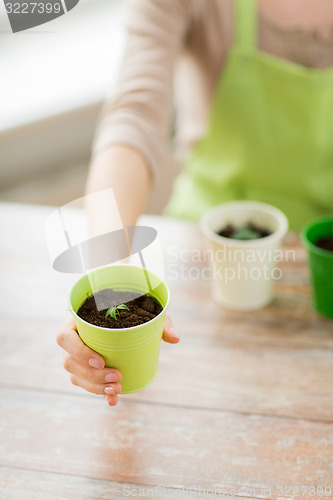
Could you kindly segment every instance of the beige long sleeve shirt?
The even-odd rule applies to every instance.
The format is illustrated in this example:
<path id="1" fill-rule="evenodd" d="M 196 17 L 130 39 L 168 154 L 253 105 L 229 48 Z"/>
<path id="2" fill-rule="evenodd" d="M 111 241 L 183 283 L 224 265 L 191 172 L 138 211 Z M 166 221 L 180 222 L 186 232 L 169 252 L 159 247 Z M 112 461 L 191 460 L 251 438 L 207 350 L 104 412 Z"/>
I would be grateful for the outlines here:
<path id="1" fill-rule="evenodd" d="M 94 153 L 112 144 L 126 144 L 139 151 L 145 158 L 155 177 L 166 167 L 170 167 L 170 136 L 174 135 L 173 149 L 177 151 L 181 162 L 205 132 L 214 91 L 221 76 L 228 52 L 233 42 L 234 17 L 233 0 L 133 0 L 129 11 L 127 47 L 116 92 L 112 98 L 106 102 L 102 111 L 93 149 Z M 333 30 L 326 26 L 313 30 L 302 30 L 297 26 L 287 29 L 281 27 L 259 11 L 258 16 L 258 49 L 303 65 L 321 68 L 333 65 Z"/>

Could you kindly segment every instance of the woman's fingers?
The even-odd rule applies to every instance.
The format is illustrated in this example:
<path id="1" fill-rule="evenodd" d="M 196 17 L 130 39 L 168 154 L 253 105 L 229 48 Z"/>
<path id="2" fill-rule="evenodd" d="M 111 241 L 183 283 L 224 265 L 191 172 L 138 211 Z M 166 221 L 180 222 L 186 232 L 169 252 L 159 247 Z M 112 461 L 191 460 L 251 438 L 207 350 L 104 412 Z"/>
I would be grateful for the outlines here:
<path id="1" fill-rule="evenodd" d="M 89 366 L 86 366 L 80 363 L 74 358 L 66 353 L 64 353 L 64 369 L 81 380 L 88 380 L 91 385 L 96 387 L 93 391 L 89 391 L 98 394 L 102 394 L 104 389 L 101 392 L 100 388 L 101 386 L 110 385 L 114 388 L 116 393 L 121 393 L 122 387 L 121 389 L 120 381 L 122 377 L 119 371 L 114 369 L 107 368 L 101 369 L 96 369 Z"/>
<path id="2" fill-rule="evenodd" d="M 122 376 L 119 370 L 105 367 L 105 363 L 103 357 L 86 346 L 82 341 L 77 333 L 76 327 L 72 315 L 68 313 L 57 337 L 57 342 L 64 350 L 64 368 L 71 374 L 70 379 L 73 384 L 95 394 L 103 394 L 107 399 L 110 406 L 116 405 L 118 401 L 118 396 L 121 392 L 122 388 L 120 383 Z"/>
<path id="3" fill-rule="evenodd" d="M 169 314 L 166 314 L 166 316 L 163 333 L 163 339 L 165 342 L 172 343 L 178 343 L 180 339 L 178 334 L 174 328 L 172 324 L 171 318 Z"/>
<path id="4" fill-rule="evenodd" d="M 70 374 L 71 383 L 95 394 L 103 394 L 106 398 L 110 406 L 116 405 L 118 401 L 118 394 L 120 394 L 122 389 L 120 383 L 122 376 L 118 370 L 110 368 L 106 368 L 103 357 L 85 345 L 79 337 L 73 317 L 69 312 L 57 336 L 57 343 L 65 350 L 64 361 L 64 367 Z M 163 333 L 163 340 L 169 343 L 178 343 L 180 339 L 172 324 L 170 316 L 167 313 Z"/>
<path id="5" fill-rule="evenodd" d="M 116 395 L 114 396 L 106 396 L 106 399 L 109 405 L 111 406 L 115 406 L 117 404 L 118 400 L 118 396 Z"/>
<path id="6" fill-rule="evenodd" d="M 82 388 L 87 391 L 95 394 L 107 396 L 108 401 L 110 399 L 115 402 L 115 405 L 118 400 L 118 396 L 115 390 L 111 384 L 106 386 L 103 384 L 98 385 L 96 384 L 92 384 L 89 380 L 80 378 L 75 375 L 71 374 L 70 377 L 72 384 Z"/>

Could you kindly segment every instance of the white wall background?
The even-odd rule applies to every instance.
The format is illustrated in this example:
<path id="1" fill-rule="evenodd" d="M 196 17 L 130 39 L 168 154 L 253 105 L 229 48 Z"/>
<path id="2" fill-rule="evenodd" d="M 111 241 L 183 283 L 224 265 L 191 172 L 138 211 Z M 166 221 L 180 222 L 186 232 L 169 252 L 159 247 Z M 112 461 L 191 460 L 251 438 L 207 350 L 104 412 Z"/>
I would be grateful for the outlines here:
<path id="1" fill-rule="evenodd" d="M 80 0 L 79 4 L 65 15 L 38 27 L 18 33 L 12 34 L 3 2 L 0 2 L 0 66 L 1 70 L 0 95 L 0 132 L 10 128 L 99 101 L 111 90 L 115 82 L 125 43 L 125 32 L 123 26 L 124 10 L 128 2 L 119 0 Z"/>
<path id="2" fill-rule="evenodd" d="M 66 14 L 50 22 L 32 29 L 12 34 L 4 3 L 0 2 L 0 201 L 10 201 L 61 205 L 83 194 L 96 120 L 105 97 L 113 91 L 117 78 L 126 42 L 126 34 L 124 26 L 125 9 L 129 4 L 128 0 L 80 0 L 79 4 Z"/>

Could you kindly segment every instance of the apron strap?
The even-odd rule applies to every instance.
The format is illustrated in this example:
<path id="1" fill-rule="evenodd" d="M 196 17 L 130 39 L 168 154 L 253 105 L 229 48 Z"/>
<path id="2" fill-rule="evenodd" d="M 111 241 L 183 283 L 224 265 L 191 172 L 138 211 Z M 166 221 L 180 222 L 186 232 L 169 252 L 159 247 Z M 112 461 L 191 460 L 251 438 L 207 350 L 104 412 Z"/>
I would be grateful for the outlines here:
<path id="1" fill-rule="evenodd" d="M 235 13 L 234 11 L 235 19 L 235 43 L 244 47 L 257 48 L 257 26 L 258 22 L 257 5 L 257 0 L 235 0 Z"/>

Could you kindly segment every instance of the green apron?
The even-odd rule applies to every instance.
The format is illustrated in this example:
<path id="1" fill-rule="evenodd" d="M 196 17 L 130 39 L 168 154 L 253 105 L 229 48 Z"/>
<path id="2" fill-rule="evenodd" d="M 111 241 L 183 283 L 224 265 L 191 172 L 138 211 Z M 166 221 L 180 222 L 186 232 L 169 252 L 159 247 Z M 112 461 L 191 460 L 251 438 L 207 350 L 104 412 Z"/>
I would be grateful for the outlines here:
<path id="1" fill-rule="evenodd" d="M 214 98 L 207 134 L 198 144 L 175 183 L 174 190 L 166 210 L 167 215 L 197 220 L 210 207 L 229 200 L 246 199 L 261 201 L 277 206 L 288 216 L 291 229 L 298 230 L 311 219 L 333 211 L 333 68 L 325 69 L 307 68 L 257 50 L 257 9 L 255 0 L 236 0 L 235 4 L 236 10 L 236 42 L 230 52 Z"/>

